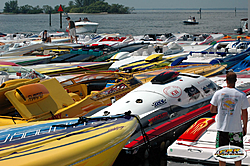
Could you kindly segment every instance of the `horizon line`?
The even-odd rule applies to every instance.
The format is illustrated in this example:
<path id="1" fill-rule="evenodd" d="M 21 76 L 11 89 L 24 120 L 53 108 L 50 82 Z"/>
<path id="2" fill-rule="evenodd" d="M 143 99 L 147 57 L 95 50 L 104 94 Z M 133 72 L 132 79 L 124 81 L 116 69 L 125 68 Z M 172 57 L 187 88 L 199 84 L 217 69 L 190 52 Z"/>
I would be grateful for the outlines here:
<path id="1" fill-rule="evenodd" d="M 234 9 L 239 10 L 248 10 L 248 8 L 135 8 L 135 10 L 201 10 L 199 9 L 204 10 L 236 10 Z"/>

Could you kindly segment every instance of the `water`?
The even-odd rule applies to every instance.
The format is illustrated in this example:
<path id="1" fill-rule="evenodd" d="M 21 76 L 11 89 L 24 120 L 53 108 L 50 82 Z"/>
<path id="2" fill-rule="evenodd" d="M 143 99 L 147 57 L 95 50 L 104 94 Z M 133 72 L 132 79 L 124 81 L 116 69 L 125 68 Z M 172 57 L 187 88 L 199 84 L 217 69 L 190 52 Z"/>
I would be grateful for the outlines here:
<path id="1" fill-rule="evenodd" d="M 214 32 L 225 33 L 233 33 L 234 29 L 239 28 L 240 24 L 240 19 L 248 16 L 247 10 L 238 10 L 235 17 L 234 10 L 202 10 L 201 20 L 199 14 L 197 14 L 197 10 L 138 10 L 133 14 L 86 14 L 68 14 L 74 20 L 78 20 L 79 18 L 88 17 L 91 21 L 100 23 L 97 32 L 98 33 L 118 33 L 126 35 L 128 34 L 135 35 L 142 35 L 148 33 L 166 33 L 170 32 L 175 33 L 181 32 L 196 33 L 200 33 L 205 32 L 210 33 Z M 49 26 L 49 14 L 36 14 L 26 15 L 22 14 L 16 15 L 8 15 L 0 14 L 0 32 L 8 33 L 25 32 L 29 32 L 38 33 L 45 29 L 49 30 L 49 32 L 61 31 L 65 31 L 67 24 L 65 17 L 63 17 L 62 22 L 62 29 L 60 29 L 60 18 L 59 14 L 52 14 L 52 27 Z M 187 19 L 190 16 L 195 16 L 199 24 L 197 25 L 183 25 L 182 21 Z"/>
<path id="2" fill-rule="evenodd" d="M 202 32 L 210 33 L 214 32 L 223 33 L 233 33 L 235 29 L 240 27 L 240 19 L 248 16 L 247 10 L 238 10 L 235 17 L 235 10 L 202 10 L 202 19 L 197 12 L 199 10 L 138 10 L 133 14 L 101 14 L 68 14 L 74 20 L 78 20 L 80 16 L 81 18 L 88 17 L 91 21 L 100 23 L 97 32 L 98 33 L 118 33 L 126 35 L 128 34 L 135 35 L 142 35 L 148 33 L 166 33 L 170 32 L 175 33 L 181 32 L 196 33 L 204 33 Z M 27 32 L 38 33 L 45 29 L 46 29 L 50 32 L 61 31 L 65 31 L 67 24 L 65 17 L 63 17 L 63 22 L 62 29 L 60 29 L 60 23 L 59 14 L 52 14 L 52 27 L 49 26 L 49 14 L 25 15 L 21 14 L 17 15 L 8 15 L 0 14 L 0 32 L 7 33 Z M 161 156 L 154 156 L 147 160 L 141 159 L 135 159 L 132 165 L 145 166 L 151 165 L 172 166 L 204 166 L 204 164 L 198 164 L 167 160 L 165 155 Z M 183 25 L 182 21 L 187 19 L 190 16 L 195 16 L 199 24 L 197 25 Z M 121 163 L 117 164 L 121 166 Z"/>

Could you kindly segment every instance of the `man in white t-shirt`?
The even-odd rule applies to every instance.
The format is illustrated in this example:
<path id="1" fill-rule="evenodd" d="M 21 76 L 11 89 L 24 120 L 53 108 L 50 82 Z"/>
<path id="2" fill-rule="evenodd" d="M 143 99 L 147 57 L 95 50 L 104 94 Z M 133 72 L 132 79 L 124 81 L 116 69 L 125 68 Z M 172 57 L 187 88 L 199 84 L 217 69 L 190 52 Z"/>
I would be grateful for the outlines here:
<path id="1" fill-rule="evenodd" d="M 247 127 L 248 115 L 247 108 L 249 107 L 249 103 L 247 99 L 246 94 L 242 92 L 235 88 L 235 82 L 237 81 L 237 77 L 235 73 L 231 71 L 229 71 L 226 76 L 227 87 L 224 88 L 216 92 L 210 102 L 211 103 L 210 112 L 213 113 L 217 113 L 217 131 L 216 144 L 216 148 L 227 145 L 233 145 L 238 146 L 243 148 L 243 136 L 245 136 L 247 132 Z M 222 161 L 219 161 L 219 165 L 222 166 L 226 165 L 226 163 Z M 236 166 L 241 165 L 241 161 L 236 161 L 235 164 Z M 243 120 L 243 127 L 242 129 L 241 116 Z"/>
<path id="2" fill-rule="evenodd" d="M 41 38 L 43 42 L 51 42 L 51 38 L 49 32 L 48 34 L 47 30 L 45 30 L 43 31 L 37 36 Z"/>

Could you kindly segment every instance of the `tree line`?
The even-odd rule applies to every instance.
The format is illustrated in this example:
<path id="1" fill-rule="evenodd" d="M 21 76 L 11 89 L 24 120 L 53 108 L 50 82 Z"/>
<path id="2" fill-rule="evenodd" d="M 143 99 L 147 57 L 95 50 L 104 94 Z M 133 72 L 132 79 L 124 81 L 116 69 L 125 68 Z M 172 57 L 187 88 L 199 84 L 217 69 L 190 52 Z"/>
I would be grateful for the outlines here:
<path id="1" fill-rule="evenodd" d="M 109 4 L 103 0 L 76 0 L 74 1 L 69 1 L 68 6 L 64 5 L 62 5 L 62 7 L 65 13 L 98 13 L 105 12 L 115 14 L 127 14 L 131 13 L 134 9 L 135 8 L 124 7 L 124 5 L 116 4 Z M 11 1 L 5 3 L 4 9 L 3 11 L 4 13 L 23 14 L 35 14 L 44 13 L 48 14 L 50 13 L 54 14 L 55 13 L 59 13 L 58 11 L 59 5 L 54 6 L 54 8 L 48 5 L 43 5 L 41 8 L 38 4 L 37 6 L 32 6 L 27 4 L 19 7 L 18 4 L 17 0 L 9 0 Z"/>

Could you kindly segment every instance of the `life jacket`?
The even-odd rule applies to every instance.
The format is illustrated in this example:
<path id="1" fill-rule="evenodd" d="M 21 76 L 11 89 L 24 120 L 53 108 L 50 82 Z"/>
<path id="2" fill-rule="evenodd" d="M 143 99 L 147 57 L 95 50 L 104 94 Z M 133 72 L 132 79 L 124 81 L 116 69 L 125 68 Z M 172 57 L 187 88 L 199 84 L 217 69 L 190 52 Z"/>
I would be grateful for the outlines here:
<path id="1" fill-rule="evenodd" d="M 43 30 L 43 37 L 41 38 L 46 39 L 47 39 L 48 34 L 47 32 L 46 37 L 44 32 Z"/>

